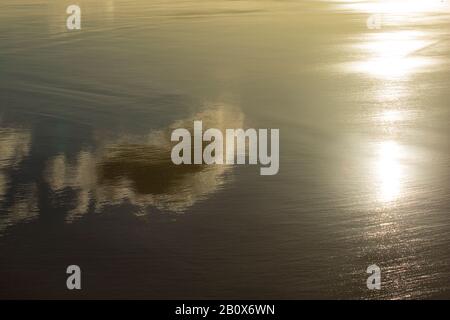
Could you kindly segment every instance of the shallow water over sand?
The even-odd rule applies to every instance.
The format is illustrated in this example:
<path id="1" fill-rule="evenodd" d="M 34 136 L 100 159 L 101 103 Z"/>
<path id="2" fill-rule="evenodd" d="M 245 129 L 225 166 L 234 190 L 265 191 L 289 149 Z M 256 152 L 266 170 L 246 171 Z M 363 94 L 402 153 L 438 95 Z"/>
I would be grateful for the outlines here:
<path id="1" fill-rule="evenodd" d="M 448 1 L 339 1 L 82 1 L 82 31 L 67 32 L 65 4 L 43 0 L 3 0 L 0 11 L 0 298 L 56 297 L 225 298 L 415 298 L 450 297 L 450 147 L 449 143 L 450 11 Z M 256 166 L 175 167 L 170 161 L 170 131 L 181 124 L 189 126 L 198 118 L 215 128 L 280 128 L 280 174 L 261 177 Z M 83 291 L 75 293 L 65 290 L 65 268 L 74 263 L 83 269 Z M 382 267 L 382 290 L 375 292 L 366 289 L 366 267 L 372 264 Z M 380 25 L 366 23 L 373 14 Z"/>

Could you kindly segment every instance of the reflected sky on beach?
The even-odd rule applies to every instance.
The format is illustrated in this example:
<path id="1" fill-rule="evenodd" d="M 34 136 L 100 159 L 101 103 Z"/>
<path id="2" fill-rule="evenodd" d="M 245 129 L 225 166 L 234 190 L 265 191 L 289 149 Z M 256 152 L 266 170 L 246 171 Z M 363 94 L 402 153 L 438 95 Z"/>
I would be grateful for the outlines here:
<path id="1" fill-rule="evenodd" d="M 192 129 L 193 119 L 202 119 L 205 125 L 222 130 L 230 126 L 242 125 L 243 119 L 238 109 L 230 106 L 220 106 L 195 115 L 189 119 L 179 120 L 167 129 L 150 133 L 146 136 L 123 136 L 100 140 L 96 152 L 80 151 L 72 165 L 63 153 L 49 160 L 46 170 L 46 177 L 50 187 L 56 196 L 68 188 L 77 190 L 76 206 L 69 213 L 67 220 L 71 221 L 89 211 L 91 203 L 95 212 L 101 212 L 104 206 L 119 205 L 126 201 L 135 206 L 136 214 L 145 215 L 150 207 L 174 213 L 182 213 L 200 199 L 206 198 L 208 194 L 215 192 L 224 183 L 226 173 L 230 170 L 232 166 L 176 166 L 171 162 L 170 155 L 173 144 L 170 140 L 171 131 L 179 127 Z"/>
<path id="2" fill-rule="evenodd" d="M 450 208 L 449 159 L 450 2 L 437 0 L 329 1 L 146 1 L 116 0 L 82 1 L 82 31 L 69 33 L 65 27 L 65 2 L 45 0 L 5 0 L 0 6 L 0 257 L 0 297 L 67 297 L 59 275 L 65 264 L 80 261 L 91 288 L 83 292 L 83 297 L 190 298 L 386 298 L 390 299 L 444 297 L 450 296 Z M 170 160 L 170 132 L 177 127 L 191 128 L 194 120 L 203 120 L 205 128 L 280 128 L 280 173 L 274 177 L 260 176 L 258 166 L 174 166 Z M 375 263 L 382 269 L 382 291 L 372 292 L 366 289 L 366 268 Z"/>

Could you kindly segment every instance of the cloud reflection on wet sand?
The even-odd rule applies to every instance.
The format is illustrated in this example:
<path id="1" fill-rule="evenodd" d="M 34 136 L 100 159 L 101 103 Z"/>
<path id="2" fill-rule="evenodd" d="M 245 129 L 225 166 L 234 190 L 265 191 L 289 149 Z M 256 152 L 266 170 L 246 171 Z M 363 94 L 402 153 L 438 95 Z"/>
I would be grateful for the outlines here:
<path id="1" fill-rule="evenodd" d="M 30 153 L 31 134 L 28 130 L 9 127 L 0 127 L 0 205 L 6 201 L 9 190 L 13 172 L 19 169 L 21 164 Z M 0 235 L 9 226 L 19 222 L 28 220 L 36 217 L 38 213 L 37 206 L 36 191 L 36 186 L 33 184 L 29 185 L 20 186 L 14 195 L 12 201 L 7 201 L 10 203 L 7 207 L 4 215 L 0 216 Z"/>
<path id="2" fill-rule="evenodd" d="M 49 160 L 46 171 L 47 182 L 55 194 L 62 193 L 67 187 L 76 191 L 76 205 L 68 214 L 66 221 L 72 221 L 87 212 L 91 204 L 98 213 L 106 206 L 119 205 L 126 202 L 136 206 L 136 214 L 145 214 L 147 208 L 152 207 L 165 211 L 182 212 L 199 200 L 204 199 L 223 185 L 225 181 L 225 174 L 232 167 L 223 165 L 208 166 L 196 165 L 174 165 L 170 158 L 171 144 L 170 137 L 171 129 L 179 127 L 191 128 L 195 119 L 202 119 L 206 126 L 222 129 L 242 126 L 243 117 L 238 109 L 223 106 L 210 109 L 195 115 L 191 118 L 177 121 L 165 130 L 152 132 L 147 136 L 126 136 L 100 141 L 99 147 L 93 152 L 85 150 L 79 152 L 74 161 L 69 161 L 65 155 L 61 154 Z"/>

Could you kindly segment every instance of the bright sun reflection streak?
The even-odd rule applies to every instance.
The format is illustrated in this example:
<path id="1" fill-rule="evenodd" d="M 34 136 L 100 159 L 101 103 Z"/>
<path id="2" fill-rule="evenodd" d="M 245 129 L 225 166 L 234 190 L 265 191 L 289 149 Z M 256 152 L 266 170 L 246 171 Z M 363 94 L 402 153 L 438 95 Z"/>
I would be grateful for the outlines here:
<path id="1" fill-rule="evenodd" d="M 423 68 L 429 64 L 424 59 L 416 58 L 403 59 L 397 58 L 378 58 L 366 62 L 362 65 L 356 66 L 359 71 L 365 72 L 377 77 L 386 78 L 402 78 L 409 74 L 414 70 Z"/>
<path id="2" fill-rule="evenodd" d="M 397 122 L 403 120 L 404 120 L 404 116 L 402 112 L 398 110 L 385 110 L 380 114 L 380 118 L 382 122 L 389 123 Z"/>
<path id="3" fill-rule="evenodd" d="M 351 64 L 350 69 L 357 72 L 366 73 L 373 76 L 386 79 L 398 79 L 404 78 L 409 75 L 435 63 L 436 61 L 429 57 L 416 55 L 420 50 L 425 48 L 433 43 L 433 41 L 422 40 L 427 35 L 422 32 L 406 31 L 399 31 L 395 32 L 382 32 L 369 35 L 369 39 L 363 43 L 356 46 L 368 56 L 367 60 L 355 62 Z"/>
<path id="4" fill-rule="evenodd" d="M 407 0 L 409 1 L 394 0 L 360 1 L 350 0 L 340 6 L 344 8 L 363 12 L 385 14 L 392 14 L 396 15 L 420 13 L 437 12 L 443 10 L 448 9 L 449 0 Z"/>
<path id="5" fill-rule="evenodd" d="M 377 157 L 375 171 L 376 175 L 377 187 L 380 201 L 387 203 L 397 200 L 401 194 L 401 183 L 403 175 L 403 170 L 400 161 L 401 152 L 399 145 L 394 141 L 382 141 L 377 148 Z"/>

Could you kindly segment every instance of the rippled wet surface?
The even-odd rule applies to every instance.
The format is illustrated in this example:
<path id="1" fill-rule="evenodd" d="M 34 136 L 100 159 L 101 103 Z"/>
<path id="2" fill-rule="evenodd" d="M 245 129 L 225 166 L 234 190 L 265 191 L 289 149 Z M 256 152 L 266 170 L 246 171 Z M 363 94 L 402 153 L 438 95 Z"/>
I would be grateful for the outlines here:
<path id="1" fill-rule="evenodd" d="M 415 298 L 450 297 L 450 210 L 449 157 L 450 5 L 447 1 L 348 1 L 82 1 L 82 31 L 68 32 L 65 27 L 65 5 L 58 1 L 30 0 L 3 0 L 0 11 L 0 297 L 271 298 Z M 174 166 L 170 160 L 170 133 L 173 128 L 193 126 L 193 120 L 203 120 L 205 128 L 280 128 L 280 173 L 274 176 L 260 176 L 256 166 Z M 83 269 L 83 291 L 75 293 L 65 290 L 65 268 L 74 263 Z M 382 289 L 374 293 L 366 289 L 366 268 L 373 263 L 382 268 Z M 372 15 L 380 26 L 366 22 Z"/>

